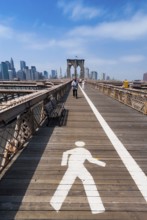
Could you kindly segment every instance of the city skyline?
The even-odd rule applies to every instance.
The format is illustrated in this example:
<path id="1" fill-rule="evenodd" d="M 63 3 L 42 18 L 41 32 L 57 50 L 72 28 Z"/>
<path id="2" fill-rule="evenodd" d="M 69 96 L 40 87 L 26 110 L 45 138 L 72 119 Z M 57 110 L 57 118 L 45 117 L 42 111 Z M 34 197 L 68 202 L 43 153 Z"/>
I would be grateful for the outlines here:
<path id="1" fill-rule="evenodd" d="M 53 69 L 57 69 L 58 73 L 61 67 L 64 73 L 67 67 L 66 60 L 76 58 L 85 59 L 85 67 L 87 67 L 92 71 L 96 71 L 100 74 L 104 72 L 112 78 L 122 80 L 126 78 L 129 80 L 142 79 L 144 74 L 147 70 L 146 60 L 147 60 L 146 50 L 147 28 L 147 17 L 146 12 L 147 6 L 147 2 L 143 0 L 140 2 L 137 0 L 132 1 L 128 0 L 119 1 L 115 0 L 77 0 L 49 0 L 38 1 L 32 0 L 1 0 L 0 4 L 1 8 L 0 17 L 0 45 L 1 49 L 0 60 L 4 62 L 12 57 L 14 61 L 16 69 L 19 70 L 20 60 L 25 60 L 28 66 L 36 66 L 38 70 L 42 72 L 45 70 L 49 72 Z"/>
<path id="2" fill-rule="evenodd" d="M 26 61 L 22 60 L 20 60 L 20 65 L 19 69 L 16 69 L 15 66 L 14 62 L 12 56 L 9 62 L 9 60 L 5 61 L 0 61 L 0 80 L 39 80 L 53 78 L 58 78 L 58 75 L 56 70 L 51 70 L 50 76 L 49 73 L 45 70 L 41 72 L 37 70 L 36 66 L 30 66 L 32 67 L 27 66 Z M 60 74 L 60 77 L 62 77 L 62 74 Z M 54 73 L 54 74 L 51 73 L 55 72 Z"/>

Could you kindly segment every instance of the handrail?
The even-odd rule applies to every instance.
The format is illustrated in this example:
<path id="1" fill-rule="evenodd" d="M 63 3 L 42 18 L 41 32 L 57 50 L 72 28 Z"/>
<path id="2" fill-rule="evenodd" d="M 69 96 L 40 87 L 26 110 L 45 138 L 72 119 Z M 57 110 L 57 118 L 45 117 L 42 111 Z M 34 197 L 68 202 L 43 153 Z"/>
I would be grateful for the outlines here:
<path id="1" fill-rule="evenodd" d="M 14 156 L 23 148 L 25 144 L 34 133 L 42 124 L 46 118 L 45 114 L 44 109 L 45 104 L 49 101 L 52 96 L 58 100 L 64 96 L 65 92 L 70 89 L 71 80 L 64 83 L 53 87 L 49 89 L 45 89 L 26 96 L 17 98 L 17 100 L 11 100 L 11 105 L 6 105 L 8 106 L 0 111 L 0 171 L 1 173 Z"/>
<path id="2" fill-rule="evenodd" d="M 102 83 L 97 81 L 91 80 L 86 82 L 90 84 L 93 86 L 101 92 L 115 99 L 124 104 L 129 106 L 138 111 L 141 112 L 146 115 L 147 113 L 147 91 L 141 90 L 139 88 L 139 90 L 131 88 L 122 88 L 122 86 L 115 86 L 111 84 Z"/>
<path id="3" fill-rule="evenodd" d="M 20 114 L 27 111 L 27 109 L 31 107 L 41 101 L 46 99 L 52 94 L 54 94 L 59 92 L 69 83 L 67 82 L 60 85 L 54 86 L 53 87 L 49 89 L 45 89 L 35 92 L 35 93 L 24 96 L 19 97 L 19 98 L 12 100 L 8 102 L 4 109 L 0 109 L 0 126 L 15 118 Z M 13 108 L 13 112 L 12 110 Z"/>

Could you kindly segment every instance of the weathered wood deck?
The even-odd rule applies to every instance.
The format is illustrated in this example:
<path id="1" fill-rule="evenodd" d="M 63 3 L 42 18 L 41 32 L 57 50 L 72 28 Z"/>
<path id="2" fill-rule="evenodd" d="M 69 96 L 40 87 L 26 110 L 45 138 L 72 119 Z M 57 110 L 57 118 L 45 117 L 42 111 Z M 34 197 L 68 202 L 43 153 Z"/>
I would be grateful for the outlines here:
<path id="1" fill-rule="evenodd" d="M 97 120 L 80 89 L 78 91 L 78 99 L 73 98 L 71 91 L 67 98 L 65 105 L 67 110 L 65 123 L 62 127 L 54 126 L 49 127 L 43 126 L 30 141 L 25 149 L 13 163 L 11 167 L 2 178 L 0 182 L 0 219 L 5 220 L 15 219 L 19 220 L 26 219 L 50 219 L 74 219 L 93 220 L 91 219 L 120 220 L 147 220 L 147 203 L 138 188 L 104 131 L 101 125 Z M 140 113 L 100 93 L 89 86 L 85 86 L 85 91 L 106 121 L 146 175 L 147 175 L 147 117 Z M 74 182 L 59 212 L 56 212 L 50 204 L 50 201 L 58 186 L 68 166 L 61 166 L 63 152 L 75 148 L 75 141 L 84 141 L 86 145 L 85 148 L 90 151 L 93 157 L 105 162 L 107 166 L 101 167 L 87 161 L 83 164 L 92 176 L 97 188 L 105 208 L 105 212 L 97 214 L 92 214 L 84 189 L 82 182 L 78 177 Z"/>

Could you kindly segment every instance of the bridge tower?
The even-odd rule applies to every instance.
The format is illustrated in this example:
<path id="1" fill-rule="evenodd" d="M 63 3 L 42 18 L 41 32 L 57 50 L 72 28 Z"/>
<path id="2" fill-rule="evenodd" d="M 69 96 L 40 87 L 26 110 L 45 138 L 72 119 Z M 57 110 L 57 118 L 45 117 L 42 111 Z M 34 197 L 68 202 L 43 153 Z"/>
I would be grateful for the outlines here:
<path id="1" fill-rule="evenodd" d="M 85 76 L 84 71 L 84 61 L 86 60 L 82 59 L 67 59 L 67 77 L 70 78 L 71 78 L 71 70 L 70 72 L 72 65 L 74 68 L 74 77 L 77 78 L 77 68 L 79 65 L 80 69 L 80 78 L 84 78 L 84 74 Z"/>

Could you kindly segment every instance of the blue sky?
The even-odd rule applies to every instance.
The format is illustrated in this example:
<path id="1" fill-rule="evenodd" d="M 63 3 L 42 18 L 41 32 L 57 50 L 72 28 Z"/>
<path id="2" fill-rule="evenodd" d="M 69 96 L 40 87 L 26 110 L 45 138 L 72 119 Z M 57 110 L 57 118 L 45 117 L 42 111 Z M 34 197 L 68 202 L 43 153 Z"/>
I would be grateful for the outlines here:
<path id="1" fill-rule="evenodd" d="M 97 71 L 99 74 L 104 72 L 112 78 L 122 80 L 126 79 L 131 80 L 138 79 L 142 79 L 143 73 L 147 72 L 147 0 L 0 0 L 0 61 L 10 60 L 12 56 L 16 69 L 19 70 L 19 66 L 20 60 L 24 60 L 29 67 L 36 65 L 38 71 L 48 70 L 49 74 L 51 69 L 55 69 L 59 72 L 61 66 L 63 74 L 67 66 L 66 59 L 74 59 L 76 55 L 80 59 L 85 59 L 85 67 L 87 67 L 92 71 Z"/>

